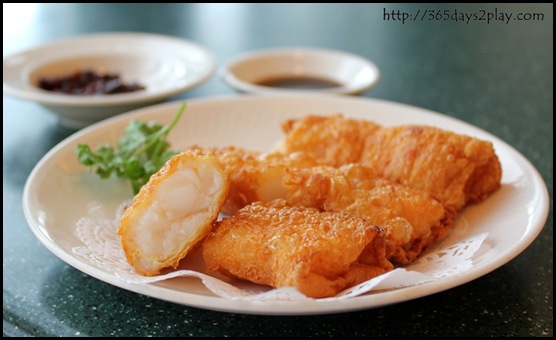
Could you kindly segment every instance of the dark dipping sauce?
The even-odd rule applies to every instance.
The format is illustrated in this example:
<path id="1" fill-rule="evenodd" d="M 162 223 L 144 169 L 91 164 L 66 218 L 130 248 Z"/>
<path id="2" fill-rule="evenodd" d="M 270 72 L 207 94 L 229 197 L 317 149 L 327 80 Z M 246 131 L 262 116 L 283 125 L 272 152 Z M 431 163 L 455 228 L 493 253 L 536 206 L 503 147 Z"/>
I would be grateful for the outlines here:
<path id="1" fill-rule="evenodd" d="M 283 88 L 286 89 L 295 89 L 316 90 L 320 90 L 333 88 L 337 87 L 342 86 L 340 83 L 326 79 L 305 77 L 285 77 L 283 78 L 274 78 L 261 81 L 257 82 L 256 84 L 261 86 Z"/>
<path id="2" fill-rule="evenodd" d="M 75 95 L 106 95 L 132 92 L 144 90 L 145 86 L 135 83 L 129 84 L 125 84 L 117 73 L 103 73 L 90 70 L 77 71 L 70 75 L 58 77 L 42 78 L 39 81 L 38 87 L 47 91 Z"/>

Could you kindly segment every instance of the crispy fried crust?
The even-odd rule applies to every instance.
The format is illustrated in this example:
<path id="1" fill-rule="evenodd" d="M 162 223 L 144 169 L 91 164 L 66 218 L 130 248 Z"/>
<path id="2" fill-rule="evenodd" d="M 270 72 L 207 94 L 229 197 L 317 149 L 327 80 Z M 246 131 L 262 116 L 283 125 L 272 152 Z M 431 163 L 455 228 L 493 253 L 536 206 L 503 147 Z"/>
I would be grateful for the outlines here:
<path id="1" fill-rule="evenodd" d="M 311 116 L 283 122 L 282 128 L 286 135 L 277 145 L 276 149 L 284 153 L 299 151 L 307 153 L 328 165 L 336 167 L 350 163 L 361 163 L 370 167 L 381 177 L 411 187 L 428 192 L 451 212 L 456 213 L 469 203 L 482 201 L 493 192 L 500 188 L 502 168 L 491 142 L 433 127 L 411 125 L 391 127 L 382 127 L 371 122 L 344 117 L 340 114 L 331 116 Z"/>
<path id="2" fill-rule="evenodd" d="M 447 209 L 456 212 L 469 203 L 482 201 L 491 193 L 499 189 L 502 171 L 499 160 L 494 150 L 492 143 L 464 135 L 458 134 L 432 127 L 422 126 L 399 126 L 383 128 L 377 131 L 367 139 L 364 151 L 360 162 L 373 168 L 380 176 L 399 183 L 431 193 L 438 200 L 444 204 Z"/>
<path id="3" fill-rule="evenodd" d="M 133 199 L 132 203 L 124 212 L 119 225 L 118 233 L 127 260 L 139 274 L 150 276 L 160 274 L 162 270 L 169 267 L 176 268 L 181 260 L 209 233 L 225 200 L 229 187 L 227 172 L 214 155 L 197 152 L 185 152 L 171 158 L 148 182 Z"/>
<path id="4" fill-rule="evenodd" d="M 373 224 L 381 226 L 385 231 L 385 235 L 387 248 L 386 257 L 394 263 L 404 265 L 412 262 L 430 245 L 445 236 L 447 230 L 452 226 L 452 222 L 446 213 L 444 207 L 425 192 L 398 184 L 378 177 L 371 169 L 360 164 L 352 164 L 336 168 L 323 166 L 306 169 L 288 169 L 283 184 L 287 192 L 287 200 L 292 204 L 312 207 L 331 212 L 341 212 L 366 219 Z"/>
<path id="5" fill-rule="evenodd" d="M 196 145 L 193 149 L 214 153 L 229 173 L 230 181 L 230 188 L 228 196 L 221 212 L 230 214 L 251 203 L 258 201 L 270 201 L 279 198 L 285 198 L 285 192 L 281 185 L 282 178 L 287 168 L 306 168 L 315 166 L 319 164 L 314 158 L 300 152 L 296 152 L 287 154 L 277 153 L 266 153 L 248 150 L 234 146 L 215 148 L 202 148 Z"/>
<path id="6" fill-rule="evenodd" d="M 290 119 L 283 122 L 281 126 L 286 135 L 284 139 L 275 145 L 274 151 L 285 153 L 300 152 L 304 152 L 318 160 L 322 161 L 327 165 L 338 167 L 345 164 L 358 162 L 364 147 L 366 138 L 380 128 L 379 125 L 369 121 L 345 118 L 341 113 L 329 116 L 309 115 L 300 119 Z"/>
<path id="7" fill-rule="evenodd" d="M 283 199 L 265 203 L 256 202 L 241 209 L 234 215 L 218 222 L 203 243 L 203 254 L 208 271 L 219 271 L 227 275 L 256 283 L 277 287 L 293 286 L 309 297 L 319 298 L 333 296 L 345 289 L 391 270 L 393 266 L 385 257 L 384 240 L 381 229 L 364 220 L 346 214 L 338 213 L 320 212 L 313 208 L 289 206 Z"/>

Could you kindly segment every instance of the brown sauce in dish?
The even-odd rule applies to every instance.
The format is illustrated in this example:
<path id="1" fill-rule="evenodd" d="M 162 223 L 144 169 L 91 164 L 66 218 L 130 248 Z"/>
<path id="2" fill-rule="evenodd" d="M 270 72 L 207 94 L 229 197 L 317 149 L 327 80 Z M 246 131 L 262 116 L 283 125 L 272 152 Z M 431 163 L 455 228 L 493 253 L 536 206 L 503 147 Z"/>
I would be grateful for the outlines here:
<path id="1" fill-rule="evenodd" d="M 282 78 L 272 78 L 257 82 L 256 84 L 262 86 L 271 87 L 275 87 L 287 89 L 298 89 L 317 90 L 328 89 L 341 86 L 341 84 L 337 82 L 331 80 L 319 78 L 305 77 L 284 77 Z"/>
<path id="2" fill-rule="evenodd" d="M 72 74 L 58 77 L 46 77 L 39 80 L 38 87 L 44 90 L 54 92 L 75 95 L 106 95 L 124 93 L 144 90 L 145 86 L 136 83 L 128 84 L 124 83 L 117 73 L 96 72 L 91 70 L 86 70 L 82 71 L 77 71 Z"/>

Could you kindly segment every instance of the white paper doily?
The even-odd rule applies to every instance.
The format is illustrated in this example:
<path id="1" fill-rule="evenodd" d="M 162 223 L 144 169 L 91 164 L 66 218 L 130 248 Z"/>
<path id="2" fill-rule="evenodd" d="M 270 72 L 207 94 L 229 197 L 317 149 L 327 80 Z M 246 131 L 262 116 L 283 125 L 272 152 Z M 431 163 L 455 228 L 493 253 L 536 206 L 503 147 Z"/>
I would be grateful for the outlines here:
<path id="1" fill-rule="evenodd" d="M 292 287 L 273 289 L 263 292 L 259 289 L 251 289 L 238 286 L 202 272 L 203 267 L 202 260 L 198 258 L 191 260 L 191 267 L 196 269 L 180 269 L 163 275 L 148 277 L 137 274 L 126 260 L 117 232 L 120 217 L 127 202 L 122 204 L 113 220 L 96 220 L 86 217 L 82 218 L 77 222 L 76 231 L 78 237 L 85 245 L 72 248 L 73 252 L 101 269 L 114 273 L 117 277 L 125 282 L 133 284 L 147 284 L 179 277 L 198 277 L 208 290 L 221 297 L 260 300 L 287 301 L 310 299 Z M 427 253 L 410 265 L 404 268 L 398 268 L 348 289 L 329 299 L 342 299 L 356 296 L 370 292 L 389 290 L 418 285 L 467 271 L 473 266 L 472 258 L 487 237 L 487 233 L 483 233 L 466 238 L 456 243 Z"/>

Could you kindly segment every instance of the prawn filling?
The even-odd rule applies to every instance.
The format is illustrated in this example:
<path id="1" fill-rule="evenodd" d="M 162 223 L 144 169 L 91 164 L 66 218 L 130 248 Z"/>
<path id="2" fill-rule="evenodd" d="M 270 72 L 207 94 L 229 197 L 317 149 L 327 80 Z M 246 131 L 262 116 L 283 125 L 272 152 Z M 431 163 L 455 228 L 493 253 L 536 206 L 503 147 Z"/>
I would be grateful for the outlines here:
<path id="1" fill-rule="evenodd" d="M 392 269 L 393 265 L 385 258 L 385 247 L 382 229 L 365 220 L 341 213 L 321 212 L 317 209 L 298 206 L 291 206 L 284 200 L 279 199 L 271 202 L 255 202 L 239 210 L 235 214 L 216 223 L 212 231 L 203 243 L 203 255 L 208 271 L 220 271 L 224 275 L 278 288 L 289 286 L 294 287 L 307 296 L 317 298 L 334 296 L 343 290 L 382 274 Z"/>
<path id="2" fill-rule="evenodd" d="M 131 206 L 126 209 L 122 217 L 118 231 L 127 260 L 137 272 L 143 275 L 156 275 L 166 267 L 177 267 L 181 259 L 209 233 L 229 190 L 227 174 L 214 156 L 197 152 L 185 152 L 170 159 L 162 169 L 153 176 L 134 198 Z"/>

